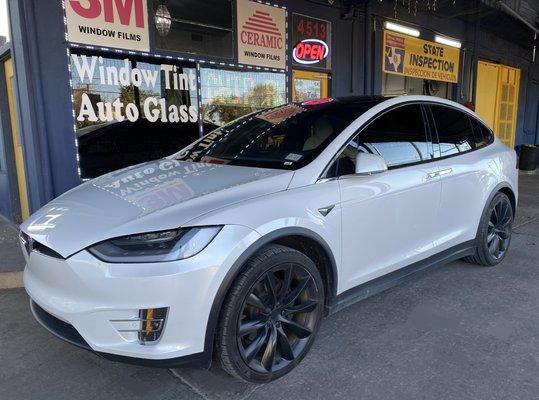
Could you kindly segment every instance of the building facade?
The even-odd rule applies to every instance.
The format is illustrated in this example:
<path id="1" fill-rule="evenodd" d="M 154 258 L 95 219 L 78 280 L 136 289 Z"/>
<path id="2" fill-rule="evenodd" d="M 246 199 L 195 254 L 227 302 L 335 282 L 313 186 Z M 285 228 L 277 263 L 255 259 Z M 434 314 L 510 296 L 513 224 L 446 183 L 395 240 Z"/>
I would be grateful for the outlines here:
<path id="1" fill-rule="evenodd" d="M 249 0 L 82 0 L 8 0 L 12 42 L 0 46 L 0 213 L 17 223 L 53 198 L 86 180 L 113 170 L 171 154 L 219 126 L 249 112 L 293 101 L 304 101 L 333 96 L 425 94 L 444 97 L 474 108 L 508 146 L 538 143 L 539 70 L 535 66 L 535 27 L 525 12 L 485 1 L 401 0 L 352 1 L 300 0 L 261 2 Z"/>

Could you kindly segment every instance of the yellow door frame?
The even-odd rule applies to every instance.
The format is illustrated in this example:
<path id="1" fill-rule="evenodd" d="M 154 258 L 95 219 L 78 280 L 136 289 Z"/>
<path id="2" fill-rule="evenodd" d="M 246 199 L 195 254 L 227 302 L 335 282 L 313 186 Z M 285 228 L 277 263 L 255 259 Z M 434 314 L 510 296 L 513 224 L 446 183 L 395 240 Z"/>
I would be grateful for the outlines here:
<path id="1" fill-rule="evenodd" d="M 476 112 L 480 116 L 491 126 L 500 139 L 509 147 L 514 147 L 516 139 L 516 126 L 517 120 L 520 80 L 520 69 L 501 64 L 493 63 L 479 59 L 478 63 L 475 96 Z"/>
<path id="2" fill-rule="evenodd" d="M 14 91 L 14 73 L 13 64 L 11 58 L 4 61 L 5 76 L 7 87 L 7 92 L 10 122 L 15 163 L 21 216 L 23 220 L 29 217 L 29 207 L 24 156 L 23 148 L 18 127 Z"/>
<path id="3" fill-rule="evenodd" d="M 292 95 L 293 101 L 297 101 L 296 87 L 294 83 L 295 79 L 300 79 L 320 81 L 321 85 L 320 92 L 320 98 L 325 98 L 329 97 L 329 81 L 330 77 L 328 73 L 311 71 L 301 70 L 294 69 L 292 72 L 293 76 L 292 83 Z"/>

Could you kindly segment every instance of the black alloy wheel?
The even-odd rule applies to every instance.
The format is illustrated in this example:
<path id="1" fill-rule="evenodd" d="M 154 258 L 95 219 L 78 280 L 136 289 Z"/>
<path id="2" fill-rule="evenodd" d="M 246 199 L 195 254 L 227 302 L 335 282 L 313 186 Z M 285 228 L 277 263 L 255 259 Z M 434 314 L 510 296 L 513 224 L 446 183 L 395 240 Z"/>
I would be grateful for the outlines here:
<path id="1" fill-rule="evenodd" d="M 477 246 L 474 255 L 465 258 L 466 261 L 480 265 L 487 266 L 494 266 L 500 263 L 505 257 L 511 241 L 512 226 L 514 219 L 514 212 L 513 205 L 505 193 L 498 192 L 492 199 L 489 205 L 485 209 L 481 219 L 476 240 Z"/>
<path id="2" fill-rule="evenodd" d="M 245 362 L 255 371 L 272 373 L 281 369 L 295 359 L 303 350 L 313 332 L 320 309 L 316 294 L 317 290 L 315 281 L 311 274 L 300 265 L 292 263 L 285 263 L 277 266 L 263 275 L 253 286 L 243 305 L 238 322 L 237 340 L 241 355 Z"/>
<path id="3" fill-rule="evenodd" d="M 492 257 L 497 260 L 503 258 L 509 246 L 511 235 L 511 227 L 513 219 L 513 214 L 511 204 L 502 197 L 500 197 L 492 209 L 489 221 L 487 235 L 486 239 L 489 252 Z"/>
<path id="4" fill-rule="evenodd" d="M 319 272 L 315 264 L 305 255 L 293 249 L 279 245 L 272 245 L 264 248 L 248 261 L 244 272 L 237 278 L 226 299 L 221 315 L 216 347 L 223 368 L 232 375 L 250 382 L 266 382 L 283 376 L 296 366 L 307 353 L 314 340 L 323 314 L 324 298 L 324 286 Z"/>

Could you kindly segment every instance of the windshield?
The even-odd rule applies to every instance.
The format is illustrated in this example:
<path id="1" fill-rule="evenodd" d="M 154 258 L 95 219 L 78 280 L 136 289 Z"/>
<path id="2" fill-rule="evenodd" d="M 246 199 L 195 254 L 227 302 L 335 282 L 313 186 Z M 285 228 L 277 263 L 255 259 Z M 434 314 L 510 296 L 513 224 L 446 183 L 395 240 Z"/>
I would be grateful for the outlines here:
<path id="1" fill-rule="evenodd" d="M 294 170 L 306 165 L 317 157 L 347 126 L 379 101 L 339 103 L 339 101 L 328 99 L 317 103 L 309 102 L 298 104 L 294 103 L 254 113 L 236 120 L 212 132 L 174 156 L 177 160 L 246 166 Z"/>

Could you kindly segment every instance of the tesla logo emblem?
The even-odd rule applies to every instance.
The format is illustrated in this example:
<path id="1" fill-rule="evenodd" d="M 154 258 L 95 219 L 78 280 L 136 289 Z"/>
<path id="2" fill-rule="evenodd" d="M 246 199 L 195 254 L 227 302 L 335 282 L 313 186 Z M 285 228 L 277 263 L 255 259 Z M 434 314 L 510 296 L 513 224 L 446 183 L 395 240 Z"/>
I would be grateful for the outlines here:
<path id="1" fill-rule="evenodd" d="M 327 44 L 323 41 L 318 39 L 305 39 L 295 44 L 293 51 L 293 58 L 295 62 L 302 64 L 315 64 L 323 60 L 327 57 L 329 52 L 329 48 Z"/>

